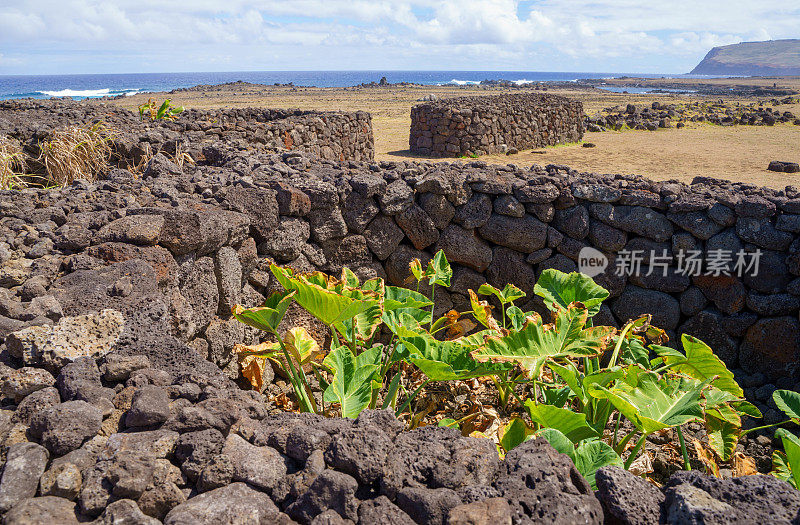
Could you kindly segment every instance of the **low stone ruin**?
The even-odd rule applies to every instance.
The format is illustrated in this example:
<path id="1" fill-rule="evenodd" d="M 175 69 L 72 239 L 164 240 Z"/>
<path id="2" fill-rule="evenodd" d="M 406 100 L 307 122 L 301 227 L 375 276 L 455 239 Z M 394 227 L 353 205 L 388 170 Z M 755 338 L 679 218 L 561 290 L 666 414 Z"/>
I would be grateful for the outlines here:
<path id="1" fill-rule="evenodd" d="M 132 165 L 137 165 L 146 157 L 161 152 L 174 156 L 178 150 L 187 153 L 195 160 L 204 160 L 203 147 L 223 142 L 229 146 L 246 151 L 299 151 L 318 158 L 339 161 L 355 160 L 368 161 L 374 159 L 374 146 L 371 117 L 367 112 L 330 112 L 253 108 L 201 110 L 190 109 L 180 114 L 180 118 L 174 121 L 141 119 L 139 115 L 114 105 L 53 100 L 41 101 L 19 100 L 0 102 L 0 136 L 7 136 L 21 143 L 32 157 L 38 156 L 40 143 L 49 139 L 53 131 L 67 126 L 86 125 L 103 122 L 115 131 L 114 142 L 117 160 Z"/>
<path id="2" fill-rule="evenodd" d="M 653 131 L 675 127 L 682 128 L 687 122 L 706 123 L 727 127 L 739 125 L 752 126 L 773 126 L 780 123 L 800 125 L 800 119 L 791 112 L 769 107 L 744 106 L 721 101 L 714 103 L 702 102 L 664 104 L 657 102 L 647 105 L 628 104 L 607 108 L 595 115 L 585 117 L 586 130 L 590 132 L 600 132 L 610 130 L 619 131 L 625 127 L 629 129 Z"/>
<path id="3" fill-rule="evenodd" d="M 630 177 L 583 174 L 558 166 L 521 169 L 482 163 L 336 162 L 293 152 L 242 151 L 238 144 L 217 141 L 201 146 L 205 161 L 180 167 L 158 152 L 139 176 L 117 168 L 95 183 L 79 181 L 64 189 L 30 189 L 0 192 L 0 462 L 0 508 L 6 524 L 135 523 L 433 524 L 510 523 L 742 523 L 764 514 L 774 523 L 796 523 L 800 510 L 800 493 L 769 475 L 719 480 L 694 472 L 674 474 L 662 491 L 628 473 L 610 468 L 599 472 L 596 495 L 568 459 L 540 440 L 528 441 L 500 460 L 493 443 L 441 427 L 406 432 L 390 412 L 368 411 L 354 420 L 285 413 L 265 400 L 286 389 L 282 381 L 265 376 L 264 393 L 241 388 L 233 345 L 258 343 L 263 335 L 230 318 L 231 305 L 256 306 L 280 286 L 267 269 L 271 262 L 337 274 L 346 265 L 363 278 L 378 276 L 403 285 L 410 261 L 443 249 L 454 267 L 453 287 L 435 291 L 438 311 L 468 309 L 467 289 L 513 282 L 530 295 L 524 309 L 544 310 L 531 288 L 544 268 L 574 271 L 583 248 L 592 247 L 611 258 L 609 268 L 595 278 L 612 293 L 595 322 L 615 325 L 647 312 L 675 340 L 679 333 L 691 333 L 710 343 L 770 422 L 779 415 L 768 400 L 776 387 L 797 389 L 800 357 L 800 239 L 800 191 L 792 187 L 780 191 L 702 178 L 689 185 Z M 677 271 L 681 252 L 738 249 L 763 251 L 759 277 L 718 275 L 682 276 Z M 667 275 L 616 275 L 614 259 L 622 249 L 666 252 Z M 293 307 L 279 330 L 300 324 L 320 338 L 324 327 Z"/>
<path id="4" fill-rule="evenodd" d="M 474 156 L 550 146 L 561 143 L 578 142 L 584 135 L 583 104 L 560 96 L 530 93 L 518 94 L 453 98 L 416 105 L 411 110 L 410 150 L 421 155 L 436 157 L 451 157 Z"/>

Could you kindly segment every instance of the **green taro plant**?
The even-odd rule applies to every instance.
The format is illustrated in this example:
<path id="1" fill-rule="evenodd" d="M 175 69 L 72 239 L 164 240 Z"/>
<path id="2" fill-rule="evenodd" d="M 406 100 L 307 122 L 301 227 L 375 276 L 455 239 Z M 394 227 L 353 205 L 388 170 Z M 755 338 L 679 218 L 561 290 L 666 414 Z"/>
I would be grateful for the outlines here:
<path id="1" fill-rule="evenodd" d="M 677 436 L 685 469 L 690 469 L 689 450 L 680 426 L 690 422 L 704 424 L 709 444 L 692 443 L 697 453 L 713 473 L 718 462 L 736 461 L 736 443 L 747 431 L 741 430 L 743 417 L 762 417 L 757 408 L 745 400 L 731 372 L 704 342 L 688 335 L 681 336 L 681 350 L 667 346 L 666 332 L 652 325 L 649 314 L 629 321 L 620 328 L 593 325 L 593 319 L 610 293 L 584 274 L 545 270 L 532 291 L 544 301 L 547 312 L 525 311 L 517 305 L 527 294 L 511 283 L 499 288 L 487 283 L 470 292 L 469 311 L 436 313 L 436 287 L 450 287 L 453 271 L 441 250 L 424 266 L 416 259 L 408 267 L 416 289 L 388 286 L 380 277 L 362 281 L 346 267 L 338 279 L 320 272 L 302 273 L 272 265 L 270 269 L 284 289 L 256 308 L 234 307 L 233 315 L 242 322 L 269 333 L 269 340 L 258 345 L 236 347 L 242 372 L 255 388 L 262 389 L 264 366 L 272 366 L 291 382 L 299 410 L 355 418 L 365 408 L 391 408 L 398 415 L 408 412 L 411 426 L 420 424 L 428 412 L 414 412 L 420 393 L 432 382 L 462 381 L 495 387 L 498 407 L 507 423 L 499 428 L 495 441 L 501 454 L 536 436 L 546 439 L 558 450 L 568 455 L 593 486 L 596 469 L 611 464 L 630 468 L 642 453 L 647 436 L 672 430 Z M 325 349 L 302 328 L 278 329 L 292 301 L 327 326 Z M 800 474 L 800 440 L 781 429 L 786 454 L 776 454 L 776 474 L 788 479 Z M 787 412 L 791 421 L 800 421 L 800 395 L 777 390 L 776 404 Z M 438 424 L 459 429 L 467 418 L 444 417 Z"/>
<path id="2" fill-rule="evenodd" d="M 180 114 L 186 109 L 182 106 L 172 106 L 170 99 L 165 99 L 160 106 L 151 97 L 147 102 L 138 107 L 141 120 L 146 118 L 146 117 L 153 121 L 160 120 L 176 120 Z"/>

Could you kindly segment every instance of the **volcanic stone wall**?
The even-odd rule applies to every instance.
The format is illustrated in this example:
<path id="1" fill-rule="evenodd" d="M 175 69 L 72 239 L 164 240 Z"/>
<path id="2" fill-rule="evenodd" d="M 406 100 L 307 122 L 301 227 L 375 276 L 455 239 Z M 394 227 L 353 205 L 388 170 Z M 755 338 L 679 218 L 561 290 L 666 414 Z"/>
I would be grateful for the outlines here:
<path id="1" fill-rule="evenodd" d="M 603 523 L 613 520 L 648 523 L 686 522 L 685 513 L 712 522 L 708 505 L 696 506 L 697 493 L 741 522 L 768 512 L 776 523 L 792 523 L 800 508 L 800 497 L 788 484 L 768 475 L 719 480 L 694 471 L 674 474 L 663 490 L 612 466 L 597 473 L 597 496 L 566 457 L 540 439 L 529 441 L 500 460 L 492 441 L 462 436 L 457 430 L 430 426 L 407 432 L 390 411 L 366 411 L 354 420 L 282 412 L 272 401 L 287 389 L 285 382 L 265 376 L 265 395 L 236 387 L 235 343 L 258 341 L 261 335 L 229 317 L 232 304 L 257 305 L 278 286 L 267 267 L 273 261 L 300 269 L 336 272 L 345 264 L 363 278 L 384 276 L 393 284 L 404 284 L 412 258 L 428 260 L 435 249 L 444 249 L 455 268 L 451 290 L 436 290 L 437 310 L 468 309 L 466 289 L 514 281 L 528 293 L 544 267 L 574 270 L 577 249 L 590 244 L 611 253 L 625 246 L 654 246 L 675 252 L 688 246 L 713 246 L 715 237 L 770 250 L 769 272 L 759 281 L 712 279 L 625 280 L 606 273 L 598 279 L 613 295 L 597 321 L 614 324 L 642 312 L 653 312 L 655 322 L 674 333 L 691 327 L 724 357 L 755 401 L 773 387 L 768 380 L 793 384 L 797 359 L 796 248 L 797 194 L 701 180 L 691 186 L 580 174 L 555 167 L 525 171 L 483 164 L 337 163 L 309 159 L 296 152 L 273 155 L 217 150 L 215 165 L 177 167 L 158 153 L 140 178 L 118 169 L 97 183 L 78 182 L 63 190 L 0 191 L 0 464 L 0 511 L 6 524 L 112 522 L 181 524 L 250 523 L 469 524 L 493 515 L 505 523 Z M 294 306 L 281 329 L 301 323 L 320 339 L 327 331 Z M 535 297 L 524 308 L 544 309 Z M 774 410 L 757 400 L 768 420 Z"/>
<path id="2" fill-rule="evenodd" d="M 153 268 L 166 310 L 157 316 L 167 322 L 171 336 L 191 346 L 233 378 L 238 374 L 232 350 L 235 343 L 256 341 L 257 335 L 230 318 L 230 307 L 237 302 L 253 307 L 278 286 L 267 269 L 271 261 L 301 269 L 337 273 L 347 265 L 363 278 L 383 276 L 392 284 L 403 285 L 409 276 L 408 263 L 416 257 L 426 263 L 438 249 L 443 249 L 455 268 L 452 288 L 436 292 L 437 311 L 469 310 L 468 291 L 488 282 L 500 287 L 511 281 L 529 295 L 523 309 L 545 310 L 532 288 L 545 268 L 575 271 L 581 250 L 592 246 L 608 258 L 607 268 L 594 279 L 612 294 L 595 321 L 616 326 L 645 312 L 675 340 L 683 332 L 704 339 L 736 374 L 749 395 L 771 419 L 780 415 L 768 403 L 773 388 L 798 388 L 800 355 L 800 239 L 800 194 L 793 186 L 781 191 L 701 178 L 690 184 L 650 181 L 634 177 L 582 174 L 557 166 L 524 170 L 476 161 L 468 164 L 389 162 L 373 164 L 318 161 L 294 152 L 281 155 L 243 154 L 235 150 L 214 150 L 215 165 L 177 167 L 161 154 L 150 161 L 141 181 L 122 169 L 111 172 L 108 179 L 91 185 L 82 182 L 61 191 L 30 190 L 4 193 L 0 202 L 0 283 L 5 289 L 0 314 L 5 333 L 53 318 L 43 306 L 52 306 L 53 284 L 79 270 L 93 271 L 90 281 L 115 287 L 119 263 L 137 258 Z M 761 253 L 757 275 L 731 273 L 683 275 L 680 270 L 690 252 L 699 252 L 704 260 L 717 251 Z M 112 293 L 90 306 L 77 291 L 74 306 L 59 306 L 70 315 L 107 306 L 148 318 L 150 310 L 116 304 L 125 301 Z M 624 252 L 642 254 L 641 267 L 630 275 L 618 272 Z M 134 297 L 148 288 L 137 281 L 140 270 L 129 272 Z M 310 330 L 326 333 L 306 319 Z"/>
<path id="3" fill-rule="evenodd" d="M 187 110 L 175 121 L 142 121 L 137 114 L 116 106 L 98 103 L 78 103 L 64 100 L 34 101 L 0 101 L 0 136 L 6 135 L 25 144 L 30 155 L 37 156 L 39 143 L 48 139 L 53 131 L 68 125 L 90 124 L 101 121 L 109 125 L 116 131 L 115 148 L 120 158 L 138 164 L 145 156 L 162 151 L 173 156 L 178 148 L 196 159 L 203 159 L 202 148 L 207 145 L 221 142 L 241 150 L 258 151 L 301 151 L 315 157 L 336 161 L 355 160 L 368 161 L 374 158 L 374 147 L 371 116 L 368 112 L 317 112 L 313 111 L 249 108 L 209 110 Z"/>
<path id="4" fill-rule="evenodd" d="M 529 149 L 581 140 L 584 133 L 583 103 L 554 95 L 527 93 L 479 97 L 462 97 L 421 104 L 412 107 L 409 145 L 412 152 L 435 157 L 454 157 L 501 153 L 505 153 L 512 149 Z"/>

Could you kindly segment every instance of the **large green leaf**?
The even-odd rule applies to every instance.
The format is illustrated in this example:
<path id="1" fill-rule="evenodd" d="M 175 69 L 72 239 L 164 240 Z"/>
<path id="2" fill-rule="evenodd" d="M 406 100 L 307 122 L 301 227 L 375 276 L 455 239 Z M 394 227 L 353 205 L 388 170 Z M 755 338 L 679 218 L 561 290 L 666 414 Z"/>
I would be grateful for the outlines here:
<path id="1" fill-rule="evenodd" d="M 353 277 L 344 270 L 342 281 L 336 281 L 320 272 L 300 275 L 295 275 L 291 269 L 279 267 L 273 264 L 270 268 L 282 286 L 287 290 L 294 290 L 298 293 L 294 297 L 295 301 L 312 315 L 328 326 L 333 326 L 350 341 L 354 336 L 359 339 L 366 340 L 374 333 L 381 321 L 382 309 L 382 296 L 376 291 L 350 287 L 347 283 L 353 284 Z M 355 335 L 352 331 L 355 324 Z"/>
<path id="2" fill-rule="evenodd" d="M 589 393 L 594 397 L 607 399 L 639 430 L 647 434 L 663 429 L 678 426 L 690 421 L 701 420 L 703 416 L 703 410 L 700 401 L 702 391 L 712 379 L 701 381 L 680 377 L 670 377 L 658 378 L 652 373 L 638 373 L 634 381 L 635 387 L 624 381 L 618 381 L 615 387 L 609 388 L 596 384 L 588 386 Z"/>
<path id="3" fill-rule="evenodd" d="M 544 398 L 544 402 L 545 404 L 561 408 L 564 407 L 569 399 L 572 392 L 569 386 L 565 386 L 562 388 L 551 388 L 543 387 L 541 391 Z"/>
<path id="4" fill-rule="evenodd" d="M 570 457 L 572 459 L 574 454 L 575 446 L 573 442 L 566 437 L 563 433 L 556 429 L 552 428 L 544 428 L 539 430 L 535 434 L 536 437 L 542 437 L 546 439 L 555 450 Z"/>
<path id="5" fill-rule="evenodd" d="M 514 305 L 512 305 L 506 308 L 505 313 L 510 322 L 512 330 L 520 330 L 524 325 L 526 321 L 527 317 L 533 314 L 532 312 L 523 312 L 521 309 Z"/>
<path id="6" fill-rule="evenodd" d="M 437 284 L 446 287 L 450 287 L 453 272 L 451 267 L 448 262 L 443 250 L 439 250 L 430 262 L 426 271 L 425 276 L 429 279 L 428 284 L 431 285 Z"/>
<path id="7" fill-rule="evenodd" d="M 295 277 L 292 270 L 271 265 L 271 270 L 285 290 L 293 290 L 297 292 L 295 300 L 312 315 L 318 318 L 327 326 L 331 326 L 335 323 L 356 315 L 363 306 L 358 304 L 352 299 L 334 291 L 326 289 L 327 277 L 321 274 Z"/>
<path id="8" fill-rule="evenodd" d="M 499 432 L 499 442 L 501 447 L 507 452 L 511 450 L 524 442 L 532 438 L 534 432 L 529 425 L 519 418 L 514 418 L 505 425 Z"/>
<path id="9" fill-rule="evenodd" d="M 775 390 L 772 397 L 777 407 L 796 423 L 800 423 L 800 393 L 788 390 Z"/>
<path id="10" fill-rule="evenodd" d="M 330 370 L 334 377 L 324 392 L 324 401 L 331 403 L 340 403 L 342 417 L 356 418 L 361 411 L 369 406 L 371 399 L 373 377 L 378 369 L 380 360 L 380 350 L 376 348 L 367 350 L 356 356 L 352 352 L 347 346 L 340 346 L 329 353 L 323 361 L 323 365 Z"/>
<path id="11" fill-rule="evenodd" d="M 721 390 L 712 385 L 702 394 L 705 401 L 704 410 L 706 414 L 723 420 L 735 426 L 741 426 L 741 419 L 740 412 L 732 406 L 732 402 L 741 401 L 737 397 L 726 391 Z"/>
<path id="12" fill-rule="evenodd" d="M 787 460 L 786 464 L 791 473 L 794 487 L 800 487 L 800 439 L 789 431 L 781 428 L 776 431 L 775 436 L 781 438 Z"/>
<path id="13" fill-rule="evenodd" d="M 382 318 L 383 322 L 396 334 L 397 327 L 402 324 L 408 324 L 403 322 L 402 317 L 404 314 L 409 316 L 415 320 L 417 324 L 429 323 L 431 316 L 430 307 L 433 303 L 423 295 L 415 291 L 400 287 L 386 286 L 384 300 L 384 310 Z"/>
<path id="14" fill-rule="evenodd" d="M 475 358 L 480 361 L 516 362 L 530 371 L 533 378 L 538 376 L 544 363 L 555 358 L 568 357 L 594 356 L 602 353 L 607 339 L 614 330 L 606 327 L 584 328 L 587 318 L 587 310 L 573 305 L 567 309 L 559 310 L 554 325 L 543 325 L 540 319 L 531 318 L 521 330 L 511 332 L 505 336 L 487 336 L 485 346 L 474 353 Z"/>
<path id="15" fill-rule="evenodd" d="M 605 466 L 614 465 L 623 468 L 623 462 L 620 456 L 606 443 L 593 439 L 582 441 L 576 446 L 561 432 L 552 428 L 546 428 L 537 432 L 536 436 L 544 437 L 557 451 L 570 457 L 579 472 L 585 477 L 592 487 L 596 489 L 595 477 L 597 470 Z"/>
<path id="16" fill-rule="evenodd" d="M 671 370 L 681 373 L 702 381 L 708 378 L 713 378 L 713 385 L 721 390 L 728 392 L 737 397 L 743 397 L 743 391 L 736 382 L 732 373 L 727 368 L 723 361 L 716 356 L 710 347 L 700 340 L 687 334 L 683 334 L 681 338 L 685 355 L 670 348 L 655 345 L 651 347 Z"/>
<path id="17" fill-rule="evenodd" d="M 645 347 L 639 339 L 634 337 L 628 337 L 621 343 L 620 362 L 628 364 L 638 364 L 646 368 L 650 368 L 650 361 L 649 357 L 650 353 L 649 349 Z"/>
<path id="18" fill-rule="evenodd" d="M 740 433 L 740 426 L 733 424 L 726 420 L 720 419 L 709 414 L 706 414 L 705 421 L 709 444 L 722 461 L 729 461 L 732 457 L 737 445 Z"/>
<path id="19" fill-rule="evenodd" d="M 268 297 L 262 306 L 248 309 L 243 308 L 238 305 L 234 306 L 232 313 L 235 318 L 241 322 L 255 328 L 272 333 L 275 333 L 288 308 L 291 303 L 292 299 L 296 294 L 295 290 L 283 292 L 275 292 Z"/>
<path id="20" fill-rule="evenodd" d="M 436 381 L 442 381 L 463 380 L 500 373 L 509 367 L 503 365 L 480 363 L 475 360 L 470 353 L 472 347 L 463 345 L 459 340 L 451 341 L 440 341 L 431 336 L 427 332 L 411 330 L 402 325 L 397 328 L 397 334 L 403 344 L 409 351 L 408 360 L 416 366 L 430 379 Z"/>
<path id="21" fill-rule="evenodd" d="M 587 423 L 585 414 L 573 411 L 569 409 L 554 407 L 556 406 L 535 403 L 530 399 L 525 402 L 526 410 L 533 421 L 546 428 L 553 428 L 561 432 L 575 444 L 585 439 L 599 436 L 594 429 Z"/>
<path id="22" fill-rule="evenodd" d="M 563 365 L 555 362 L 548 363 L 548 367 L 559 377 L 565 382 L 581 403 L 585 405 L 589 401 L 589 397 L 585 391 L 582 380 L 584 376 L 571 361 L 566 361 Z"/>
<path id="23" fill-rule="evenodd" d="M 478 293 L 485 295 L 494 295 L 503 304 L 507 304 L 526 296 L 525 292 L 524 292 L 516 286 L 508 282 L 502 291 L 490 284 L 483 284 L 478 288 Z"/>
<path id="24" fill-rule="evenodd" d="M 605 466 L 612 465 L 623 468 L 623 460 L 607 443 L 597 440 L 587 440 L 578 444 L 574 452 L 573 461 L 579 471 L 589 483 L 593 489 L 597 489 L 595 478 L 596 472 L 601 468 Z"/>
<path id="25" fill-rule="evenodd" d="M 799 488 L 798 487 L 792 475 L 792 471 L 789 465 L 787 457 L 785 453 L 779 450 L 773 450 L 772 463 L 773 468 L 771 474 L 779 479 L 785 481 L 795 488 Z"/>
<path id="26" fill-rule="evenodd" d="M 552 310 L 559 308 L 567 308 L 572 302 L 580 302 L 587 308 L 589 317 L 594 316 L 599 311 L 601 303 L 609 296 L 609 292 L 597 284 L 589 277 L 578 272 L 566 273 L 553 269 L 546 269 L 540 276 L 534 288 L 534 293 L 544 299 L 546 305 Z"/>

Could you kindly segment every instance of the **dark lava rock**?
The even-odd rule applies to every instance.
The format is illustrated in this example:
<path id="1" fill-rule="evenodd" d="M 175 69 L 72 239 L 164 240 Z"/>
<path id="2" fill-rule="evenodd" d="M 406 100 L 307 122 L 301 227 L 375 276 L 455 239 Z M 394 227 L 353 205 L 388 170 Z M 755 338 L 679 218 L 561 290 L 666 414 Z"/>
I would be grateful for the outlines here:
<path id="1" fill-rule="evenodd" d="M 127 414 L 125 421 L 127 426 L 132 427 L 144 427 L 161 424 L 169 418 L 170 414 L 169 398 L 165 389 L 154 385 L 148 385 L 137 389 L 132 400 L 132 405 Z"/>
<path id="2" fill-rule="evenodd" d="M 460 505 L 462 501 L 456 492 L 451 489 L 445 488 L 430 489 L 409 487 L 400 491 L 397 496 L 397 506 L 407 513 L 416 523 L 428 525 L 444 525 L 450 510 Z"/>
<path id="3" fill-rule="evenodd" d="M 500 465 L 499 457 L 489 441 L 481 439 L 461 437 L 455 429 L 432 427 L 425 427 L 416 430 L 399 434 L 395 440 L 394 450 L 388 455 L 381 484 L 381 492 L 393 499 L 404 487 L 421 488 L 447 488 L 456 489 L 470 485 L 484 485 L 490 482 Z"/>
<path id="4" fill-rule="evenodd" d="M 391 438 L 377 427 L 368 426 L 349 429 L 334 435 L 325 453 L 325 462 L 333 468 L 340 470 L 355 477 L 360 483 L 371 484 L 379 480 L 383 474 L 383 466 L 387 456 L 391 452 L 393 447 Z"/>
<path id="5" fill-rule="evenodd" d="M 56 456 L 61 456 L 80 447 L 84 441 L 94 436 L 99 432 L 102 422 L 102 414 L 100 410 L 85 401 L 67 401 L 39 412 L 32 418 L 30 429 L 32 436 Z"/>
<path id="6" fill-rule="evenodd" d="M 493 484 L 508 501 L 511 507 L 514 523 L 583 523 L 600 525 L 604 520 L 601 504 L 595 497 L 589 484 L 580 474 L 568 457 L 555 451 L 544 438 L 538 438 L 526 442 L 512 450 L 506 457 L 503 470 Z"/>
<path id="7" fill-rule="evenodd" d="M 4 516 L 3 524 L 8 525 L 78 525 L 74 503 L 66 499 L 53 496 L 45 496 L 26 499 L 15 506 Z"/>
<path id="8" fill-rule="evenodd" d="M 606 513 L 622 524 L 631 525 L 647 525 L 660 522 L 661 506 L 665 499 L 664 494 L 652 484 L 643 479 L 617 467 L 609 466 L 598 470 L 595 478 L 597 485 L 597 496 L 603 505 Z"/>
<path id="9" fill-rule="evenodd" d="M 314 517 L 328 509 L 333 509 L 341 516 L 353 520 L 357 520 L 358 501 L 354 495 L 358 488 L 358 482 L 353 478 L 343 473 L 332 470 L 325 470 L 316 478 L 307 491 L 285 510 L 288 515 L 301 523 L 310 523 Z"/>
<path id="10" fill-rule="evenodd" d="M 44 473 L 49 457 L 48 451 L 43 447 L 35 443 L 23 442 L 12 445 L 8 450 L 5 464 L 0 482 L 0 512 L 5 512 L 21 501 L 35 496 L 38 486 L 40 476 Z"/>
<path id="11" fill-rule="evenodd" d="M 161 522 L 144 514 L 140 509 L 135 501 L 128 499 L 123 499 L 113 502 L 108 505 L 103 512 L 92 525 L 114 525 L 123 524 L 152 525 L 159 525 Z"/>
<path id="12" fill-rule="evenodd" d="M 220 453 L 224 444 L 224 435 L 218 430 L 211 428 L 208 429 L 184 433 L 179 438 L 175 448 L 175 458 L 179 463 L 183 472 L 192 480 L 196 480 L 204 468 L 210 463 L 214 456 Z"/>
<path id="13" fill-rule="evenodd" d="M 673 475 L 665 487 L 666 499 L 664 505 L 667 521 L 671 523 L 752 523 L 755 516 L 766 523 L 785 524 L 795 524 L 800 517 L 800 492 L 796 491 L 787 483 L 769 475 L 757 475 L 728 479 L 720 479 L 710 476 L 706 476 L 696 471 L 680 471 Z"/>
<path id="14" fill-rule="evenodd" d="M 286 476 L 289 460 L 271 447 L 260 447 L 250 444 L 237 434 L 229 434 L 221 453 L 228 458 L 232 466 L 233 480 L 246 482 L 250 485 L 270 492 Z"/>
<path id="15" fill-rule="evenodd" d="M 363 501 L 359 506 L 358 510 L 359 524 L 368 525 L 380 525 L 389 523 L 400 525 L 414 525 L 415 523 L 408 514 L 405 513 L 385 496 L 380 496 L 376 499 Z"/>
<path id="16" fill-rule="evenodd" d="M 233 484 L 198 495 L 175 507 L 164 518 L 164 525 L 207 525 L 234 524 L 257 524 L 276 523 L 279 513 L 278 509 L 267 495 L 254 489 L 243 483 L 233 483 Z"/>

